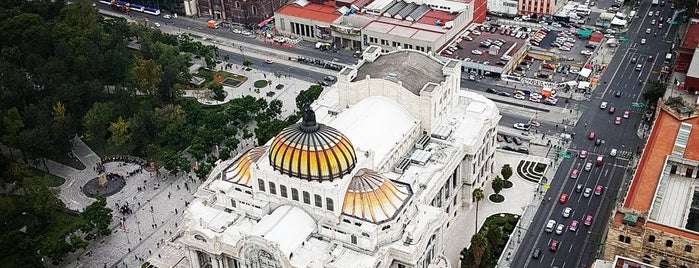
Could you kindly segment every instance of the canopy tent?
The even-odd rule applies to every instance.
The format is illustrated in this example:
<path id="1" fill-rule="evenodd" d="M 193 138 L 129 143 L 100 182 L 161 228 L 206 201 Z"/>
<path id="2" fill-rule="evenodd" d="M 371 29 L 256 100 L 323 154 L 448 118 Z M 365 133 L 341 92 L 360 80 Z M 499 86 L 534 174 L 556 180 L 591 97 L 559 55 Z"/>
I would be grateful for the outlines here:
<path id="1" fill-rule="evenodd" d="M 620 19 L 615 17 L 611 22 L 611 25 L 618 26 L 622 26 L 620 27 L 626 26 L 628 22 L 626 20 Z"/>
<path id="2" fill-rule="evenodd" d="M 589 37 L 592 33 L 594 31 L 590 30 L 580 29 L 577 31 L 577 35 L 581 37 Z"/>
<path id="3" fill-rule="evenodd" d="M 592 69 L 584 68 L 579 72 L 580 77 L 581 76 L 587 78 L 592 73 Z M 581 84 L 583 83 L 581 82 L 580 82 Z"/>
<path id="4" fill-rule="evenodd" d="M 584 81 L 580 81 L 578 87 L 580 89 L 588 89 L 590 86 L 590 82 Z"/>

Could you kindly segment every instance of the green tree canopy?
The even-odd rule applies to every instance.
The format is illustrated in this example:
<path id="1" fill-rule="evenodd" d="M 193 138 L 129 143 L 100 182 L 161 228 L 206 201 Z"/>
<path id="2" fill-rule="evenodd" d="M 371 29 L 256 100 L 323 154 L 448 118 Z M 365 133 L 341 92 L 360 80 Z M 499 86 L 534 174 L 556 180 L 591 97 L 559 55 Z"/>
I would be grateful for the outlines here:
<path id="1" fill-rule="evenodd" d="M 505 164 L 501 169 L 501 174 L 503 178 L 505 181 L 509 180 L 509 178 L 513 175 L 513 171 L 510 165 L 509 164 Z"/>
<path id="2" fill-rule="evenodd" d="M 98 235 L 105 236 L 111 233 L 109 226 L 112 220 L 112 209 L 107 208 L 106 198 L 102 196 L 98 196 L 96 201 L 86 207 L 81 214 L 83 221 L 83 230 L 89 232 L 95 230 Z"/>

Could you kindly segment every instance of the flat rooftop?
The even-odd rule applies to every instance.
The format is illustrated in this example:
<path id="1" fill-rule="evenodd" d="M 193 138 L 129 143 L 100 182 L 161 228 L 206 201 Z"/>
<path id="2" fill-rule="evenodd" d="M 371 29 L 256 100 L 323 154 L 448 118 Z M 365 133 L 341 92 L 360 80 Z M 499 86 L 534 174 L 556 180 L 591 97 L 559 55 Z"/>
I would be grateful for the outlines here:
<path id="1" fill-rule="evenodd" d="M 277 13 L 295 17 L 302 18 L 314 21 L 322 22 L 331 23 L 341 16 L 337 11 L 335 7 L 327 5 L 316 4 L 310 3 L 304 6 L 300 6 L 292 3 L 282 7 L 275 12 Z"/>
<path id="2" fill-rule="evenodd" d="M 682 41 L 681 48 L 691 50 L 696 50 L 699 45 L 699 19 L 692 19 L 689 23 L 686 34 L 685 35 Z"/>
<path id="3" fill-rule="evenodd" d="M 378 78 L 387 79 L 393 81 L 401 81 L 403 86 L 417 96 L 423 87 L 430 82 L 440 84 L 444 79 L 444 75 L 442 71 L 443 64 L 439 61 L 423 53 L 415 51 L 397 51 L 390 53 L 381 55 L 373 62 L 364 62 L 358 69 L 357 76 L 353 81 L 361 81 L 368 75 L 373 78 Z"/>
<path id="4" fill-rule="evenodd" d="M 501 60 L 500 58 L 505 55 L 508 50 L 511 54 L 519 50 L 525 43 L 527 39 L 521 39 L 507 35 L 501 35 L 498 30 L 496 33 L 484 32 L 479 36 L 469 35 L 474 40 L 470 41 L 463 39 L 457 43 L 460 38 L 455 41 L 456 45 L 461 48 L 456 50 L 453 54 L 449 55 L 442 52 L 440 55 L 451 58 L 463 60 L 468 58 L 472 61 L 488 62 L 492 65 Z M 492 55 L 488 54 L 489 48 L 481 47 L 480 43 L 487 39 L 494 41 L 499 39 L 505 41 L 503 45 L 500 48 L 497 55 Z M 474 50 L 479 50 L 483 52 L 481 55 L 476 55 L 471 52 Z M 513 45 L 515 47 L 510 50 Z"/>

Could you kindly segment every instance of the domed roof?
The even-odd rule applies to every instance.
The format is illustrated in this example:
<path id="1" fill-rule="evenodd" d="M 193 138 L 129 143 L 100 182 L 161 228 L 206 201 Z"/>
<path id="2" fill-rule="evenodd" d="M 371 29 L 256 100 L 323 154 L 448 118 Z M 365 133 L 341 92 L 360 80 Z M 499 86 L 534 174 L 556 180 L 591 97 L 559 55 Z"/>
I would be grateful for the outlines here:
<path id="1" fill-rule="evenodd" d="M 256 147 L 249 150 L 243 154 L 224 171 L 225 175 L 223 179 L 231 182 L 247 186 L 251 186 L 250 173 L 249 169 L 252 163 L 256 162 L 263 155 L 266 150 L 267 146 L 259 146 L 261 147 Z"/>
<path id="2" fill-rule="evenodd" d="M 372 222 L 379 223 L 393 218 L 407 199 L 412 195 L 410 188 L 406 185 L 397 185 L 377 172 L 369 169 L 360 169 L 352 179 L 346 192 L 342 209 L 344 214 L 352 216 Z"/>
<path id="3" fill-rule="evenodd" d="M 285 128 L 273 139 L 269 154 L 269 160 L 274 170 L 278 170 L 283 174 L 296 178 L 319 181 L 338 179 L 352 171 L 356 163 L 356 153 L 351 143 L 347 137 L 334 128 L 316 122 L 314 113 L 307 105 L 305 109 L 302 122 Z"/>

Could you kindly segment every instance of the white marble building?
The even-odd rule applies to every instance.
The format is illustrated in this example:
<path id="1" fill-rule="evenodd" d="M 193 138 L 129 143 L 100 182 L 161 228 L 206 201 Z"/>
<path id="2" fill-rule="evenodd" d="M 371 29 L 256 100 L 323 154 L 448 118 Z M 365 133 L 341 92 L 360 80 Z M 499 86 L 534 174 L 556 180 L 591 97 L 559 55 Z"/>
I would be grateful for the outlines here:
<path id="1" fill-rule="evenodd" d="M 493 102 L 478 94 L 460 90 L 461 63 L 455 59 L 443 64 L 431 55 L 413 50 L 400 50 L 382 54 L 379 46 L 371 46 L 364 51 L 364 59 L 354 66 L 343 69 L 338 76 L 338 83 L 324 91 L 320 98 L 305 111 L 302 122 L 288 127 L 266 144 L 217 165 L 207 180 L 197 191 L 180 224 L 182 231 L 176 241 L 184 251 L 188 264 L 179 266 L 225 268 L 258 267 L 454 267 L 443 255 L 448 227 L 461 207 L 471 203 L 471 192 L 493 177 L 496 126 L 501 116 Z"/>

